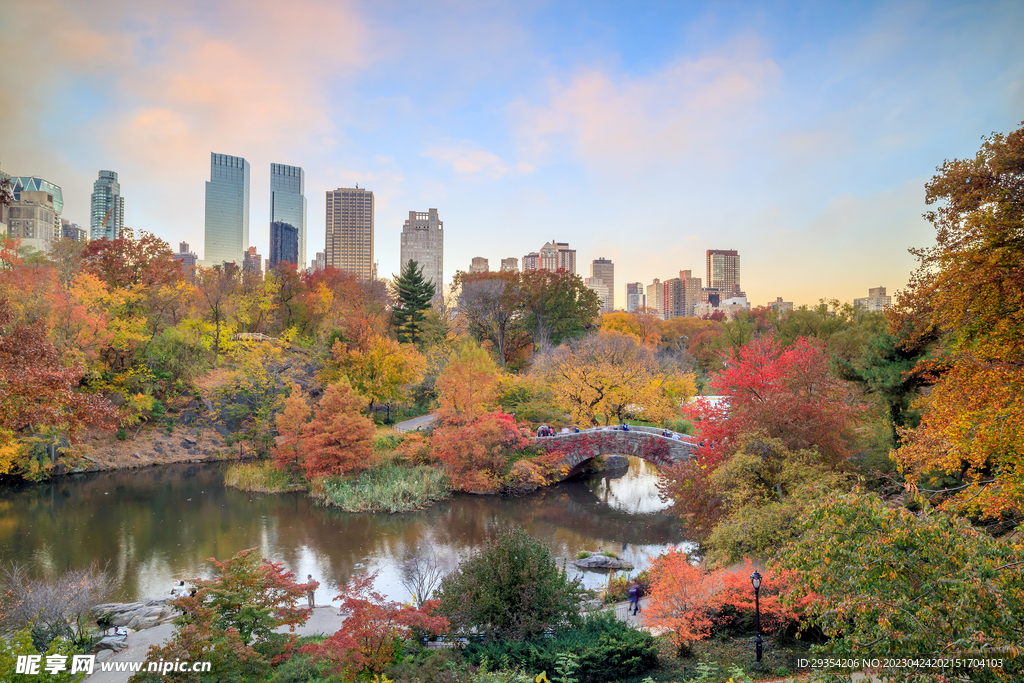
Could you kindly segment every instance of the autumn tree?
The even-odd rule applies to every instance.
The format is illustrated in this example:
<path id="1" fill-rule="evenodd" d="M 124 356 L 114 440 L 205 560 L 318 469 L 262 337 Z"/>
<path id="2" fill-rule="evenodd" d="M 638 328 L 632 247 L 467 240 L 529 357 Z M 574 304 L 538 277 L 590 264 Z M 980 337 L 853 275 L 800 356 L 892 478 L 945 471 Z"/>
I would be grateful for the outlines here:
<path id="1" fill-rule="evenodd" d="M 566 344 L 545 355 L 537 364 L 534 371 L 546 377 L 562 404 L 579 424 L 598 425 L 597 415 L 603 416 L 606 425 L 611 420 L 623 420 L 633 412 L 650 421 L 659 422 L 673 413 L 681 401 L 696 392 L 692 377 L 681 372 L 678 367 L 657 358 L 653 349 L 645 345 L 635 335 L 603 330 Z"/>
<path id="2" fill-rule="evenodd" d="M 368 409 L 372 410 L 375 403 L 387 403 L 404 400 L 407 396 L 408 387 L 420 381 L 427 361 L 413 346 L 401 344 L 385 336 L 374 335 L 364 347 L 347 348 L 340 339 L 335 342 L 332 352 L 335 362 L 357 392 L 370 400 Z"/>
<path id="3" fill-rule="evenodd" d="M 463 341 L 456 351 L 452 353 L 446 366 L 437 379 L 437 385 L 439 407 L 438 416 L 443 423 L 456 425 L 469 423 L 476 418 L 492 410 L 495 404 L 500 383 L 501 373 L 489 354 L 471 340 Z"/>
<path id="4" fill-rule="evenodd" d="M 418 343 L 421 339 L 425 311 L 431 307 L 430 303 L 440 283 L 433 283 L 424 279 L 421 265 L 410 259 L 403 267 L 400 275 L 394 278 L 392 287 L 397 300 L 392 312 L 392 319 L 400 342 Z"/>
<path id="5" fill-rule="evenodd" d="M 651 577 L 651 585 L 647 603 L 642 613 L 642 619 L 647 626 L 666 630 L 680 654 L 688 653 L 693 644 L 708 637 L 714 628 L 716 613 L 722 601 L 722 584 L 720 576 L 704 567 L 692 563 L 685 552 L 673 546 L 653 560 L 648 570 Z"/>
<path id="6" fill-rule="evenodd" d="M 1024 561 L 1020 544 L 994 539 L 961 518 L 926 508 L 916 512 L 888 505 L 876 495 L 857 492 L 828 496 L 803 519 L 800 537 L 780 555 L 781 567 L 792 572 L 797 596 L 813 593 L 818 597 L 808 606 L 806 624 L 821 629 L 829 641 L 819 649 L 841 658 L 869 651 L 881 655 L 945 658 L 1012 657 L 1019 652 L 1020 634 L 1024 629 L 1024 575 L 1019 568 Z M 884 667 L 875 673 L 887 680 L 955 680 L 961 675 L 972 680 L 996 680 L 996 673 L 1019 675 L 1019 663 L 1004 672 L 955 666 L 931 673 L 927 679 L 916 677 L 922 672 L 898 666 Z"/>
<path id="7" fill-rule="evenodd" d="M 303 647 L 301 651 L 311 655 L 315 661 L 328 662 L 335 673 L 351 679 L 364 672 L 379 674 L 394 661 L 403 641 L 421 633 L 437 635 L 447 631 L 448 621 L 444 617 L 432 615 L 439 601 L 429 601 L 417 606 L 404 605 L 398 601 L 388 600 L 373 588 L 377 572 L 367 576 L 351 578 L 349 583 L 341 587 L 339 595 L 334 600 L 341 600 L 341 609 L 348 614 L 340 629 L 323 641 Z"/>
<path id="8" fill-rule="evenodd" d="M 431 451 L 434 457 L 439 460 L 451 477 L 451 486 L 457 490 L 480 492 L 493 492 L 501 489 L 503 476 L 508 472 L 513 462 L 523 456 L 523 452 L 531 443 L 527 432 L 518 426 L 512 416 L 502 413 L 488 413 L 480 416 L 465 424 L 443 426 L 435 431 L 431 441 Z"/>
<path id="9" fill-rule="evenodd" d="M 691 413 L 698 422 L 698 432 L 703 444 L 701 454 L 709 463 L 718 463 L 742 434 L 758 434 L 781 441 L 788 448 L 794 450 L 816 449 L 825 462 L 839 465 L 850 456 L 851 429 L 861 411 L 848 385 L 834 376 L 829 359 L 819 344 L 800 338 L 790 348 L 782 349 L 771 337 L 762 337 L 736 349 L 723 370 L 711 376 L 709 383 L 713 392 L 725 398 L 716 404 L 699 398 Z"/>
<path id="10" fill-rule="evenodd" d="M 921 263 L 906 291 L 900 294 L 889 319 L 894 330 L 908 328 L 920 336 L 938 332 L 947 348 L 948 368 L 922 402 L 921 427 L 906 433 L 895 456 L 912 483 L 928 484 L 936 481 L 933 472 L 955 478 L 955 484 L 944 492 L 950 505 L 995 518 L 1004 513 L 1020 513 L 1024 502 L 1024 308 L 1024 165 L 1024 126 L 1009 134 L 994 133 L 986 139 L 974 158 L 946 161 L 926 186 L 926 202 L 937 207 L 925 214 L 936 230 L 935 245 L 912 251 Z"/>
<path id="11" fill-rule="evenodd" d="M 293 387 L 284 409 L 275 419 L 281 438 L 274 450 L 275 461 L 282 470 L 301 467 L 307 477 L 340 474 L 366 469 L 371 466 L 372 445 L 374 430 L 372 422 L 360 413 L 365 400 L 355 393 L 346 382 L 330 384 L 312 411 L 307 407 L 297 386 Z"/>
<path id="12" fill-rule="evenodd" d="M 481 343 L 489 342 L 499 362 L 504 368 L 530 346 L 530 338 L 525 329 L 521 302 L 520 273 L 500 270 L 499 272 L 476 273 L 457 272 L 454 283 L 459 289 L 458 310 L 470 335 Z"/>
<path id="13" fill-rule="evenodd" d="M 175 283 L 183 277 L 182 268 L 173 258 L 173 253 L 168 244 L 151 233 L 141 232 L 137 239 L 132 230 L 125 228 L 115 240 L 102 239 L 89 242 L 82 256 L 87 271 L 93 273 L 112 288 L 149 287 Z"/>
<path id="14" fill-rule="evenodd" d="M 199 295 L 206 316 L 213 326 L 212 344 L 215 363 L 222 352 L 224 336 L 231 333 L 230 319 L 237 303 L 236 295 L 238 287 L 238 268 L 217 266 L 213 268 L 197 268 L 195 278 Z"/>

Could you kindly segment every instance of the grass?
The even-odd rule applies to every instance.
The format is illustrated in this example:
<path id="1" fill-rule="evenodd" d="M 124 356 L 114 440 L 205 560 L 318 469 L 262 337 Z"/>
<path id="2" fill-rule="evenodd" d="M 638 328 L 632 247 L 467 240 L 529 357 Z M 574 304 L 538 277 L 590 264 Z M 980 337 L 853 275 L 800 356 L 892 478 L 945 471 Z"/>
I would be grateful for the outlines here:
<path id="1" fill-rule="evenodd" d="M 577 554 L 577 559 L 585 559 L 590 557 L 591 553 L 588 551 L 583 550 L 585 551 L 579 551 Z"/>
<path id="2" fill-rule="evenodd" d="M 447 475 L 437 468 L 426 466 L 411 467 L 388 464 L 364 471 L 355 477 L 333 476 L 314 480 L 310 495 L 325 504 L 336 506 L 348 512 L 403 512 L 421 509 L 434 501 L 446 499 L 451 494 Z"/>
<path id="3" fill-rule="evenodd" d="M 245 491 L 267 493 L 276 493 L 306 489 L 307 485 L 305 481 L 296 479 L 287 473 L 277 469 L 268 461 L 254 463 L 239 463 L 228 468 L 225 474 L 225 484 Z"/>

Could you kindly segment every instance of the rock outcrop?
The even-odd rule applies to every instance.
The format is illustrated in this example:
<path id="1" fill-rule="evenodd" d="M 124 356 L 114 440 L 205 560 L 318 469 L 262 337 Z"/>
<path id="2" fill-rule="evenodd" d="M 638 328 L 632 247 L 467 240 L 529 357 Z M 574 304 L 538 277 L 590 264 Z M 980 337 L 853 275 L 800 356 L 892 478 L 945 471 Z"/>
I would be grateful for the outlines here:
<path id="1" fill-rule="evenodd" d="M 633 564 L 617 558 L 606 556 L 602 554 L 594 554 L 585 558 L 576 560 L 572 563 L 577 567 L 583 569 L 622 570 L 633 570 Z"/>
<path id="2" fill-rule="evenodd" d="M 98 619 L 105 616 L 111 626 L 124 626 L 132 630 L 141 630 L 170 622 L 182 613 L 169 604 L 171 597 L 147 600 L 143 602 L 121 603 L 105 603 L 92 608 L 93 615 Z"/>

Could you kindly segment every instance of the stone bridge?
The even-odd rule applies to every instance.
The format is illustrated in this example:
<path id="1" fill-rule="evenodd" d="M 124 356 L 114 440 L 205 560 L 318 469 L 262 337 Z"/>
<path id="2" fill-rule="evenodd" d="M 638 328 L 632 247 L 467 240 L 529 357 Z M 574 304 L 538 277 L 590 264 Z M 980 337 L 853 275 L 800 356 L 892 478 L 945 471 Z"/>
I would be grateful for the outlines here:
<path id="1" fill-rule="evenodd" d="M 607 428 L 594 428 L 575 433 L 562 433 L 549 437 L 538 437 L 533 440 L 550 452 L 557 451 L 565 455 L 560 464 L 555 466 L 563 473 L 559 479 L 563 480 L 578 474 L 588 460 L 601 455 L 623 455 L 641 458 L 658 466 L 665 467 L 690 459 L 698 444 L 690 437 L 682 434 L 679 439 L 661 436 L 664 430 L 655 428 L 630 426 L 629 431 Z"/>

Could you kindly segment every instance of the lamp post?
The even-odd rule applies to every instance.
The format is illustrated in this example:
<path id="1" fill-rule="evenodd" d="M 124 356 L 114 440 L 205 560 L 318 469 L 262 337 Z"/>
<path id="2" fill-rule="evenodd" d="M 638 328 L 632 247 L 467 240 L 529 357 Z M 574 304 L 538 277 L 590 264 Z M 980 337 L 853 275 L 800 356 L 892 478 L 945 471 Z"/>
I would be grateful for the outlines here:
<path id="1" fill-rule="evenodd" d="M 760 624 L 759 599 L 759 591 L 762 579 L 761 575 L 755 570 L 750 577 L 752 585 L 754 589 L 755 599 L 756 633 L 755 643 L 756 661 L 760 662 L 762 658 L 762 640 Z"/>

